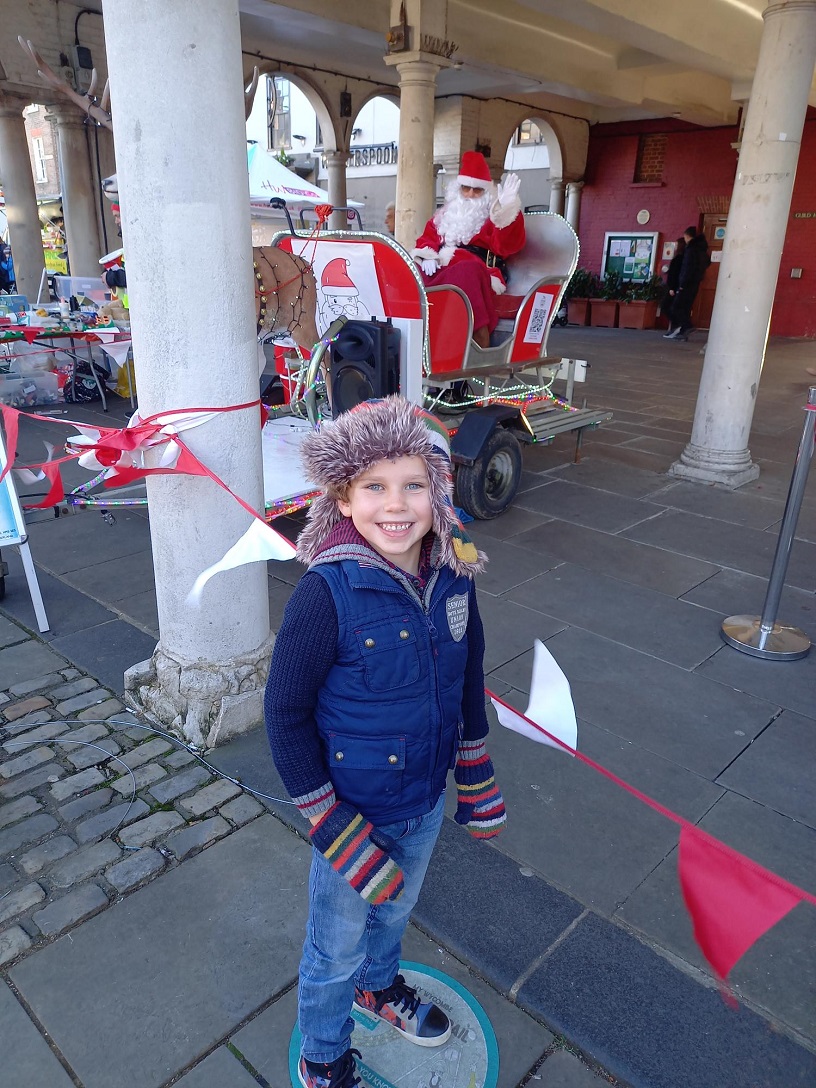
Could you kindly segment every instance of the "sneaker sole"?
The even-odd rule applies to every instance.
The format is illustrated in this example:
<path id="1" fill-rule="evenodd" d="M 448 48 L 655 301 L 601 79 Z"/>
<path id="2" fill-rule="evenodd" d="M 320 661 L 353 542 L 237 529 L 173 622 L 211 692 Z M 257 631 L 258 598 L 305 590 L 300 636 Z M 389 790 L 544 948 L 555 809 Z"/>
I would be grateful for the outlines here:
<path id="1" fill-rule="evenodd" d="M 452 1032 L 452 1026 L 450 1022 L 446 1033 L 433 1039 L 425 1039 L 414 1035 L 404 1031 L 386 1019 L 381 1017 L 370 1009 L 360 1005 L 354 1000 L 353 1007 L 359 1011 L 370 1016 L 374 1017 L 394 1030 L 408 1041 L 416 1045 L 427 1048 L 432 1048 L 444 1045 L 450 1039 Z"/>

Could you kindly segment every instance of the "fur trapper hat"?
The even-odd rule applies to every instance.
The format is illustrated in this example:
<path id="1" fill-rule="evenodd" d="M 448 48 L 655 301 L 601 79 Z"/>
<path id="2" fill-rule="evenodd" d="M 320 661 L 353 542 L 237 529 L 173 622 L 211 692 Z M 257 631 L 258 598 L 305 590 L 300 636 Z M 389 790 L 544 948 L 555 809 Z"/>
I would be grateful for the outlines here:
<path id="1" fill-rule="evenodd" d="M 419 456 L 424 460 L 428 472 L 434 532 L 440 547 L 439 562 L 452 568 L 456 574 L 472 577 L 483 568 L 487 557 L 477 549 L 465 532 L 452 503 L 452 476 L 448 432 L 434 416 L 398 395 L 383 399 L 366 401 L 308 435 L 302 445 L 302 455 L 308 477 L 324 491 L 310 506 L 306 526 L 297 540 L 297 558 L 307 566 L 315 559 L 332 530 L 343 520 L 336 501 L 345 496 L 348 486 L 359 476 L 377 462 L 405 456 Z"/>

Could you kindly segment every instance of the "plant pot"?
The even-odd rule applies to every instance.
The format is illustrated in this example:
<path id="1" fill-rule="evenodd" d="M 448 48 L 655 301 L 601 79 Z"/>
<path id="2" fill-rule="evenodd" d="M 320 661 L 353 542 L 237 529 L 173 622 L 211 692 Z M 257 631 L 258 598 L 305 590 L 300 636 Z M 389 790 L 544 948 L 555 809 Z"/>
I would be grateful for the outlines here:
<path id="1" fill-rule="evenodd" d="M 590 299 L 591 309 L 591 317 L 590 324 L 594 327 L 608 327 L 612 328 L 617 327 L 618 321 L 618 300 L 596 299 Z"/>
<path id="2" fill-rule="evenodd" d="M 621 302 L 619 308 L 618 324 L 620 328 L 638 329 L 654 329 L 657 316 L 657 301 L 634 300 L 627 302 Z"/>
<path id="3" fill-rule="evenodd" d="M 575 297 L 568 300 L 567 304 L 568 314 L 568 324 L 575 325 L 585 326 L 589 325 L 590 319 L 590 302 L 588 298 L 579 298 Z"/>

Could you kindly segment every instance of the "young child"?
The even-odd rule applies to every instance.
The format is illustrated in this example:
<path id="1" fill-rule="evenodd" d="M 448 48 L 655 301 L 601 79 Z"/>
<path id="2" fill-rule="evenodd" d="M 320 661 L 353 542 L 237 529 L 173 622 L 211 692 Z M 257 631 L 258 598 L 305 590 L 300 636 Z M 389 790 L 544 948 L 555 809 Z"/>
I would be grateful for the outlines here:
<path id="1" fill-rule="evenodd" d="M 386 1021 L 405 1038 L 421 1046 L 441 1046 L 450 1037 L 451 1025 L 441 1008 L 420 998 L 398 973 L 402 935 L 416 903 L 443 817 L 447 772 L 454 767 L 459 801 L 455 819 L 479 839 L 498 835 L 505 823 L 504 805 L 484 743 L 488 728 L 484 707 L 483 634 L 472 578 L 486 560 L 465 534 L 451 503 L 451 472 L 447 433 L 432 416 L 399 397 L 364 403 L 308 437 L 303 448 L 309 475 L 325 492 L 314 501 L 298 544 L 298 557 L 310 566 L 289 600 L 275 646 L 265 698 L 266 723 L 275 764 L 298 808 L 311 823 L 312 858 L 309 915 L 299 978 L 300 1081 L 304 1088 L 350 1088 L 358 1083 L 350 1042 L 353 1004 Z"/>

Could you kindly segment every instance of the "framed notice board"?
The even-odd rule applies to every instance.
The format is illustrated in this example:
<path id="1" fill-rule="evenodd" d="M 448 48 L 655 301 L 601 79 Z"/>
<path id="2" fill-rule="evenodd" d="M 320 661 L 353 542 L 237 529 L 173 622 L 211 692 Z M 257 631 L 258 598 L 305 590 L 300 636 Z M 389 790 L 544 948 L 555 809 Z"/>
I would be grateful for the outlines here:
<path id="1" fill-rule="evenodd" d="M 605 233 L 603 255 L 601 265 L 601 278 L 605 277 L 609 271 L 614 271 L 622 275 L 624 279 L 642 283 L 653 275 L 658 254 L 658 232 L 633 232 L 621 231 Z"/>

